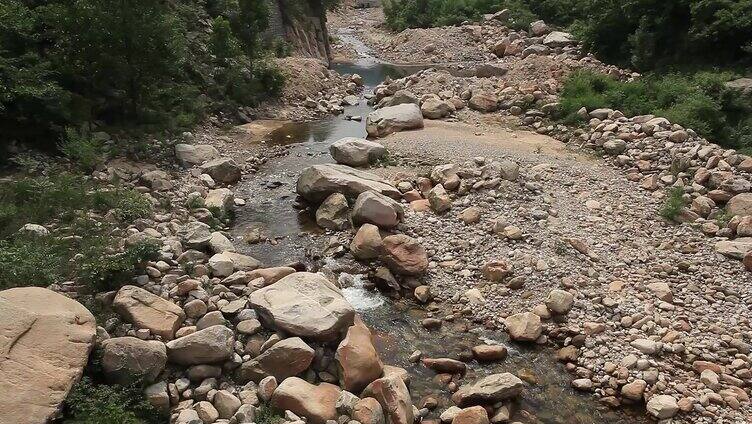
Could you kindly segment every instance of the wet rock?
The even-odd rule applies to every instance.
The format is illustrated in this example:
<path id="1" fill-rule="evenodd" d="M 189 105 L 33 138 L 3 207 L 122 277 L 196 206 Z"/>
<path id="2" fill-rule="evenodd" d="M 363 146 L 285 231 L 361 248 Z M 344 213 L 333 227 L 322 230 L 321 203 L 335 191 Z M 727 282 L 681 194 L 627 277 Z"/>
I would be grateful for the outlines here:
<path id="1" fill-rule="evenodd" d="M 385 237 L 383 240 L 384 252 L 382 259 L 386 265 L 392 272 L 405 275 L 419 275 L 425 272 L 428 267 L 428 259 L 427 254 L 422 245 L 413 238 L 403 234 L 398 234 Z"/>
<path id="2" fill-rule="evenodd" d="M 168 358 L 170 362 L 183 365 L 205 364 L 219 362 L 229 359 L 233 355 L 235 338 L 232 330 L 222 325 L 215 325 L 171 341 L 166 344 Z"/>
<path id="3" fill-rule="evenodd" d="M 155 340 L 147 341 L 132 337 L 118 337 L 105 340 L 102 344 L 102 368 L 107 380 L 117 384 L 127 385 L 139 380 L 152 383 L 163 370 L 167 361 L 167 355 L 164 343 Z"/>
<path id="4" fill-rule="evenodd" d="M 0 349 L 2 356 L 0 363 L 0 408 L 2 415 L 0 421 L 9 423 L 44 423 L 52 421 L 74 383 L 80 378 L 95 340 L 96 322 L 92 314 L 81 304 L 53 291 L 35 287 L 24 287 L 0 291 Z"/>
<path id="5" fill-rule="evenodd" d="M 270 404 L 275 408 L 283 411 L 288 410 L 299 416 L 306 417 L 311 424 L 325 424 L 328 420 L 337 420 L 336 402 L 340 395 L 341 389 L 333 384 L 322 383 L 317 386 L 296 377 L 290 377 L 283 381 L 274 392 Z"/>
<path id="6" fill-rule="evenodd" d="M 366 117 L 366 129 L 369 136 L 376 137 L 383 137 L 392 133 L 407 130 L 424 128 L 423 117 L 420 109 L 417 104 L 409 103 L 386 107 L 373 111 Z"/>
<path id="7" fill-rule="evenodd" d="M 354 198 L 366 191 L 374 191 L 398 200 L 402 195 L 397 189 L 376 175 L 340 164 L 327 164 L 325 165 L 316 165 L 306 168 L 301 174 L 297 183 L 297 193 L 307 200 L 317 203 L 322 201 L 334 193 L 342 193 L 347 197 Z"/>
<path id="8" fill-rule="evenodd" d="M 351 305 L 346 301 L 337 287 L 322 275 L 304 272 L 299 272 L 287 276 L 271 285 L 253 292 L 249 298 L 251 305 L 257 312 L 261 321 L 272 328 L 284 331 L 295 336 L 320 340 L 331 340 L 346 326 L 352 325 L 355 313 Z"/>
<path id="9" fill-rule="evenodd" d="M 123 286 L 114 298 L 112 306 L 113 310 L 129 322 L 140 328 L 145 328 L 167 340 L 172 339 L 175 333 L 185 319 L 185 314 L 182 308 L 143 289 L 133 286 Z"/>
<path id="10" fill-rule="evenodd" d="M 507 356 L 508 352 L 506 346 L 496 345 L 479 345 L 472 348 L 473 356 L 480 362 L 491 362 L 504 360 Z"/>
<path id="11" fill-rule="evenodd" d="M 351 137 L 347 137 L 334 142 L 330 146 L 329 150 L 331 155 L 337 163 L 355 167 L 367 166 L 368 164 L 376 162 L 386 154 L 386 149 L 379 143 L 363 139 Z"/>
<path id="12" fill-rule="evenodd" d="M 462 407 L 480 404 L 492 404 L 519 396 L 524 386 L 522 380 L 509 373 L 491 374 L 471 384 L 462 385 L 452 398 L 456 404 Z"/>
<path id="13" fill-rule="evenodd" d="M 464 375 L 467 368 L 463 362 L 447 358 L 423 358 L 422 361 L 423 365 L 430 369 L 431 369 L 438 373 L 456 374 Z"/>
<path id="14" fill-rule="evenodd" d="M 394 200 L 377 192 L 367 191 L 358 196 L 353 207 L 353 221 L 358 224 L 365 223 L 369 223 L 385 229 L 392 228 L 398 225 L 400 221 L 404 218 L 404 211 L 401 205 Z"/>
<path id="15" fill-rule="evenodd" d="M 353 393 L 359 393 L 369 384 L 381 376 L 383 372 L 383 365 L 375 348 L 372 343 L 370 330 L 358 318 L 354 325 L 348 329 L 346 336 L 338 346 L 335 357 L 340 366 L 340 384 L 346 390 Z"/>

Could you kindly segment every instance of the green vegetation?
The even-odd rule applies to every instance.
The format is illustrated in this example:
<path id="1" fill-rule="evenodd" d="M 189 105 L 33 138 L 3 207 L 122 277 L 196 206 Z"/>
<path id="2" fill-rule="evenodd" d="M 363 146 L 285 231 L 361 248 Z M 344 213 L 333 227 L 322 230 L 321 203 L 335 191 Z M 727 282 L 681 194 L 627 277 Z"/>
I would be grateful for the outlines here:
<path id="1" fill-rule="evenodd" d="M 89 133 L 95 127 L 111 131 L 126 130 L 130 133 L 188 127 L 207 113 L 224 110 L 231 111 L 239 105 L 252 105 L 265 97 L 277 93 L 283 82 L 279 73 L 268 65 L 258 37 L 267 25 L 265 0 L 253 0 L 157 2 L 149 0 L 52 0 L 47 1 L 5 0 L 0 3 L 0 93 L 0 131 L 5 139 L 34 143 L 39 147 L 54 148 L 59 144 L 63 152 L 87 169 L 96 166 L 99 146 L 65 128 L 86 129 Z"/>
<path id="2" fill-rule="evenodd" d="M 509 23 L 512 27 L 520 29 L 528 28 L 531 22 L 537 20 L 537 16 L 528 7 L 525 0 L 385 0 L 383 4 L 387 25 L 394 30 L 402 30 L 406 28 L 442 26 L 447 25 L 455 25 L 467 20 L 476 20 L 486 13 L 490 13 L 507 8 L 511 11 Z"/>
<path id="3" fill-rule="evenodd" d="M 141 389 L 137 386 L 126 386 L 98 384 L 88 377 L 84 377 L 73 389 L 66 400 L 65 405 L 66 409 L 65 417 L 62 422 L 66 424 L 156 424 L 164 421 L 165 417 L 153 408 L 146 400 Z"/>
<path id="4" fill-rule="evenodd" d="M 749 62 L 752 58 L 752 0 L 626 0 L 617 2 L 612 0 L 386 0 L 384 8 L 388 26 L 396 31 L 411 27 L 425 27 L 456 24 L 466 20 L 476 20 L 483 14 L 508 8 L 511 13 L 510 26 L 526 30 L 530 22 L 539 18 L 570 30 L 582 40 L 586 48 L 606 62 L 634 68 L 642 71 L 677 66 L 732 65 Z"/>
<path id="5" fill-rule="evenodd" d="M 680 213 L 684 206 L 684 200 L 683 198 L 684 192 L 683 188 L 679 187 L 675 187 L 670 190 L 668 197 L 667 197 L 663 206 L 660 211 L 660 215 L 666 220 L 673 221 Z"/>
<path id="6" fill-rule="evenodd" d="M 155 258 L 158 247 L 147 242 L 137 243 L 121 252 L 112 249 L 114 242 L 113 225 L 128 224 L 137 219 L 151 216 L 151 203 L 137 191 L 98 185 L 80 176 L 62 172 L 52 171 L 50 177 L 26 177 L 13 181 L 0 183 L 0 289 L 21 286 L 45 286 L 72 278 L 93 292 L 115 289 L 128 282 L 134 276 L 134 267 Z M 54 227 L 54 234 L 46 236 L 21 234 L 17 231 L 26 223 L 35 223 Z M 108 221 L 97 215 L 106 213 L 113 218 Z"/>
<path id="7" fill-rule="evenodd" d="M 752 106 L 723 84 L 735 76 L 730 72 L 700 72 L 693 74 L 670 73 L 661 75 L 649 74 L 631 82 L 622 82 L 605 75 L 588 71 L 579 71 L 572 74 L 565 83 L 562 90 L 560 111 L 565 122 L 574 123 L 580 119 L 575 113 L 582 107 L 592 110 L 598 108 L 611 108 L 620 110 L 628 116 L 648 114 L 665 117 L 671 121 L 693 129 L 699 134 L 723 145 L 740 149 L 752 147 L 752 140 L 748 129 L 752 127 Z"/>
<path id="8" fill-rule="evenodd" d="M 254 421 L 258 424 L 279 424 L 284 422 L 284 418 L 275 410 L 271 407 L 265 404 L 261 404 L 258 408 L 256 412 Z"/>

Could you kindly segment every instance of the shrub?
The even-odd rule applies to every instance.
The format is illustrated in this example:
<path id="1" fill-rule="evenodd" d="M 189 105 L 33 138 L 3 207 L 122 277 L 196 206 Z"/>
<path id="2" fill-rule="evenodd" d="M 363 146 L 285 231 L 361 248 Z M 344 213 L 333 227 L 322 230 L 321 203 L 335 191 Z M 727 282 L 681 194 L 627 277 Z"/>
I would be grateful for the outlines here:
<path id="1" fill-rule="evenodd" d="M 510 9 L 509 26 L 519 29 L 526 29 L 537 17 L 530 9 L 524 0 L 384 0 L 384 10 L 387 25 L 394 30 L 402 30 L 407 28 L 441 26 L 446 25 L 455 25 L 467 20 L 478 20 L 483 14 L 495 12 L 504 9 Z"/>
<path id="2" fill-rule="evenodd" d="M 0 290 L 16 287 L 29 286 L 48 286 L 60 280 L 65 274 L 67 262 L 66 248 L 50 237 L 40 238 L 25 238 L 19 237 L 11 240 L 0 241 Z"/>
<path id="3" fill-rule="evenodd" d="M 649 74 L 631 82 L 621 82 L 606 75 L 585 70 L 572 73 L 565 82 L 562 90 L 560 116 L 566 123 L 573 123 L 579 120 L 576 113 L 582 106 L 590 110 L 606 107 L 620 110 L 628 116 L 651 114 L 665 117 L 671 121 L 692 129 L 701 135 L 726 146 L 737 148 L 749 147 L 749 141 L 744 132 L 746 118 L 752 110 L 752 105 L 741 103 L 737 95 L 725 87 L 724 83 L 735 76 L 731 73 L 719 73 L 701 72 L 693 74 L 682 74 L 674 73 L 662 75 Z"/>
<path id="4" fill-rule="evenodd" d="M 94 171 L 97 167 L 103 163 L 102 151 L 103 147 L 102 143 L 90 137 L 86 137 L 75 130 L 71 128 L 67 128 L 61 142 L 58 147 L 60 151 L 82 170 L 87 173 Z"/>
<path id="5" fill-rule="evenodd" d="M 160 248 L 155 243 L 143 242 L 128 247 L 124 252 L 112 255 L 103 255 L 102 251 L 96 247 L 84 253 L 78 267 L 79 280 L 96 292 L 102 291 L 115 290 L 130 282 L 135 273 L 135 269 L 141 266 L 147 261 L 156 259 Z"/>
<path id="6" fill-rule="evenodd" d="M 255 417 L 254 421 L 258 424 L 279 424 L 285 421 L 283 417 L 276 411 L 271 407 L 267 405 L 260 405 L 256 411 Z"/>
<path id="7" fill-rule="evenodd" d="M 667 220 L 671 221 L 675 219 L 684 207 L 684 198 L 683 200 L 684 191 L 682 187 L 676 187 L 671 189 L 667 198 L 666 199 L 664 204 L 660 211 L 660 215 Z"/>
<path id="8" fill-rule="evenodd" d="M 146 401 L 140 388 L 136 386 L 125 386 L 97 384 L 88 377 L 84 377 L 79 383 L 75 385 L 65 402 L 65 414 L 63 420 L 63 424 L 156 424 L 163 421 L 164 417 Z"/>

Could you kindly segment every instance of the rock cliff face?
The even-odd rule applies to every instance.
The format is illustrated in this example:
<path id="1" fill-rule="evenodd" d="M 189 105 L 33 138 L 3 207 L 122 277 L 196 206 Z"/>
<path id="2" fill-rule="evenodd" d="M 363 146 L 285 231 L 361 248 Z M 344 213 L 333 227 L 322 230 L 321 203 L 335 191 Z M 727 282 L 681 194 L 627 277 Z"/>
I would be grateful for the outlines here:
<path id="1" fill-rule="evenodd" d="M 291 46 L 296 55 L 321 59 L 328 65 L 330 60 L 330 52 L 329 37 L 326 25 L 326 10 L 321 0 L 306 0 L 302 1 L 292 0 L 269 0 L 269 28 L 266 34 L 267 38 L 274 39 L 283 39 Z"/>

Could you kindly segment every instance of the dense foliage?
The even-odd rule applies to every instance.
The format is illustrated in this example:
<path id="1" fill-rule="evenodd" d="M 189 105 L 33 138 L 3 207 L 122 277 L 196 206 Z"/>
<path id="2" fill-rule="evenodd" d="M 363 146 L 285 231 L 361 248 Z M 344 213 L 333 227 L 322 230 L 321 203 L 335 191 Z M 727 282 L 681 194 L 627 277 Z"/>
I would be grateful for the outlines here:
<path id="1" fill-rule="evenodd" d="M 527 0 L 385 0 L 383 4 L 387 25 L 394 30 L 402 30 L 406 28 L 427 27 L 458 24 L 467 20 L 478 20 L 482 14 L 494 12 L 505 8 L 510 10 L 510 24 L 516 28 L 527 28 L 531 22 L 535 21 L 537 17 L 530 9 L 525 2 Z"/>
<path id="2" fill-rule="evenodd" d="M 66 410 L 65 418 L 61 421 L 65 424 L 154 424 L 163 422 L 167 419 L 152 407 L 144 397 L 143 393 L 138 386 L 130 387 L 97 383 L 89 377 L 84 377 L 72 390 L 65 402 Z"/>
<path id="3" fill-rule="evenodd" d="M 146 0 L 5 0 L 0 3 L 0 131 L 7 140 L 35 141 L 44 146 L 56 146 L 66 127 L 90 129 L 92 125 L 152 129 L 189 126 L 206 112 L 253 104 L 264 97 L 278 91 L 282 83 L 279 73 L 267 66 L 258 39 L 267 24 L 265 0 L 193 0 L 177 2 Z"/>
<path id="4" fill-rule="evenodd" d="M 152 207 L 143 195 L 133 190 L 101 187 L 77 175 L 59 173 L 51 177 L 38 176 L 22 178 L 0 184 L 0 289 L 19 286 L 46 286 L 73 278 L 94 292 L 116 289 L 130 281 L 134 274 L 134 268 L 156 257 L 158 248 L 154 244 L 146 242 L 134 244 L 121 252 L 113 250 L 113 224 L 125 224 L 151 215 Z M 44 236 L 22 234 L 17 231 L 28 222 L 46 225 L 54 224 L 57 228 L 55 234 Z M 107 214 L 108 218 L 104 219 L 94 214 Z"/>
<path id="5" fill-rule="evenodd" d="M 571 122 L 578 119 L 576 113 L 582 106 L 590 110 L 606 107 L 617 109 L 629 116 L 648 114 L 665 117 L 671 121 L 692 129 L 714 142 L 737 148 L 752 148 L 752 104 L 725 86 L 725 82 L 734 76 L 729 73 L 700 72 L 693 74 L 670 73 L 665 75 L 649 74 L 630 82 L 622 82 L 605 75 L 588 71 L 578 71 L 571 75 L 565 83 L 561 94 L 561 109 L 564 119 Z"/>
<path id="6" fill-rule="evenodd" d="M 751 60 L 752 54 L 752 0 L 470 0 L 385 0 L 385 12 L 388 25 L 393 29 L 399 30 L 409 27 L 423 27 L 454 24 L 505 8 L 512 12 L 512 26 L 523 28 L 538 17 L 557 25 L 568 27 L 582 39 L 586 47 L 607 62 L 630 66 L 640 70 L 654 69 L 665 66 L 679 65 L 725 64 Z"/>

